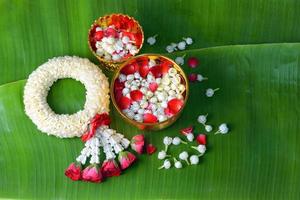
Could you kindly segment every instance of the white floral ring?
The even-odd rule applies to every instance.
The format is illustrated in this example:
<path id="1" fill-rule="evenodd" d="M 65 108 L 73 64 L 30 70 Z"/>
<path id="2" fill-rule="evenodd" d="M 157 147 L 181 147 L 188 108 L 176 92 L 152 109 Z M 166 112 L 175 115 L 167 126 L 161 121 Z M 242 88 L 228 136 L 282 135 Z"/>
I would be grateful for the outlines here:
<path id="1" fill-rule="evenodd" d="M 96 113 L 100 113 L 109 112 L 109 84 L 107 78 L 98 67 L 87 59 L 76 57 L 64 56 L 66 57 L 59 57 L 51 59 L 39 67 L 30 74 L 24 89 L 24 96 L 25 112 L 36 125 L 39 130 L 50 135 L 54 135 L 61 138 L 80 137 L 87 129 L 89 121 L 94 117 Z M 56 114 L 49 106 L 47 102 L 47 95 L 49 90 L 53 83 L 59 79 L 63 79 L 66 78 L 72 78 L 82 83 L 86 89 L 86 101 L 84 105 L 84 109 L 70 115 L 68 114 Z"/>

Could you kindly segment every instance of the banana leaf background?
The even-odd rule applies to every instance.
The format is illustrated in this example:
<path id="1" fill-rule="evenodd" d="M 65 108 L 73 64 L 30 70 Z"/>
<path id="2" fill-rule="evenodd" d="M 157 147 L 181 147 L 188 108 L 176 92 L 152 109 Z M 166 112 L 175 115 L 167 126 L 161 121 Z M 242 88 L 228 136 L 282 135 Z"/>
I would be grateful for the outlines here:
<path id="1" fill-rule="evenodd" d="M 175 199 L 300 199 L 300 157 L 299 131 L 300 106 L 298 102 L 300 98 L 300 20 L 299 16 L 300 0 L 208 0 L 126 0 L 97 1 L 57 0 L 0 0 L 0 7 L 0 161 L 0 198 L 5 199 Z M 201 63 L 197 69 L 191 69 L 184 65 L 186 73 L 200 73 L 208 77 L 208 81 L 191 84 L 189 101 L 180 119 L 169 128 L 155 132 L 144 132 L 147 140 L 157 146 L 159 150 L 163 148 L 162 139 L 165 135 L 176 136 L 180 129 L 193 124 L 198 134 L 204 132 L 203 126 L 197 123 L 197 115 L 209 113 L 208 122 L 216 128 L 220 123 L 227 122 L 231 130 L 227 136 L 208 134 L 208 152 L 200 161 L 198 166 L 185 167 L 184 169 L 156 170 L 163 163 L 157 159 L 157 153 L 151 156 L 143 155 L 138 157 L 139 161 L 119 177 L 109 179 L 100 184 L 71 181 L 64 176 L 63 171 L 75 158 L 83 145 L 79 138 L 61 139 L 41 134 L 25 114 L 22 99 L 24 85 L 29 74 L 42 63 L 55 56 L 76 55 L 89 58 L 93 63 L 98 63 L 89 50 L 87 43 L 87 32 L 93 20 L 105 14 L 121 12 L 135 17 L 143 27 L 146 37 L 158 34 L 157 42 L 155 46 L 144 45 L 141 53 L 166 53 L 165 46 L 172 42 L 179 42 L 183 36 L 191 36 L 195 42 L 187 50 L 166 55 L 172 58 L 185 54 L 198 57 Z M 82 108 L 85 100 L 85 89 L 80 83 L 69 79 L 61 80 L 54 84 L 48 96 L 48 102 L 56 113 L 72 113 Z M 123 133 L 129 138 L 141 132 L 121 119 L 111 105 L 112 127 Z M 205 98 L 205 91 L 208 87 L 220 89 L 213 98 Z M 182 146 L 169 149 L 175 156 L 186 147 Z"/>

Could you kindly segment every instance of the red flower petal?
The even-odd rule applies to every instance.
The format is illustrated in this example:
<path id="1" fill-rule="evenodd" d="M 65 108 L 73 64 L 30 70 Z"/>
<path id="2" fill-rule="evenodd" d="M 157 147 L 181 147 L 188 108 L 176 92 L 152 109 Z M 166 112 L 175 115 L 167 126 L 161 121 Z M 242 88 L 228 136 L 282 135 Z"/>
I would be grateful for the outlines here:
<path id="1" fill-rule="evenodd" d="M 196 68 L 198 66 L 199 62 L 197 58 L 195 57 L 190 57 L 188 60 L 188 65 L 192 68 Z"/>
<path id="2" fill-rule="evenodd" d="M 123 96 L 122 91 L 123 90 L 115 90 L 115 98 L 116 102 L 119 102 L 122 96 Z"/>
<path id="3" fill-rule="evenodd" d="M 206 145 L 206 135 L 204 134 L 200 134 L 196 137 L 196 141 L 199 143 L 197 144 L 200 144 Z"/>
<path id="4" fill-rule="evenodd" d="M 149 72 L 149 68 L 148 65 L 144 65 L 142 66 L 139 67 L 139 72 L 141 76 L 141 77 L 146 78 L 146 76 L 147 76 Z"/>
<path id="5" fill-rule="evenodd" d="M 152 144 L 148 144 L 146 147 L 146 150 L 147 154 L 151 155 L 152 154 L 156 151 L 156 147 Z"/>
<path id="6" fill-rule="evenodd" d="M 155 65 L 157 66 L 154 66 L 150 68 L 150 72 L 152 73 L 155 78 L 163 77 L 162 76 L 162 67 L 159 65 Z"/>
<path id="7" fill-rule="evenodd" d="M 194 82 L 197 81 L 197 74 L 193 73 L 191 74 L 189 74 L 188 78 L 190 82 Z"/>
<path id="8" fill-rule="evenodd" d="M 99 41 L 104 37 L 104 35 L 103 31 L 97 31 L 96 33 L 95 31 L 94 40 Z"/>
<path id="9" fill-rule="evenodd" d="M 123 90 L 125 86 L 124 83 L 125 82 L 120 82 L 118 78 L 115 82 L 114 87 L 116 92 L 116 90 Z"/>
<path id="10" fill-rule="evenodd" d="M 156 123 L 157 121 L 157 117 L 154 115 L 150 113 L 145 113 L 147 114 L 144 114 L 143 118 L 143 122 L 146 123 Z"/>
<path id="11" fill-rule="evenodd" d="M 168 108 L 171 110 L 169 111 L 174 113 L 172 114 L 175 114 L 179 112 L 183 106 L 184 102 L 183 104 L 183 100 L 177 99 L 176 98 L 171 100 L 168 102 Z"/>
<path id="12" fill-rule="evenodd" d="M 180 132 L 181 134 L 186 136 L 188 134 L 193 133 L 193 126 L 191 126 L 180 130 Z"/>
<path id="13" fill-rule="evenodd" d="M 165 108 L 164 111 L 165 114 L 170 117 L 174 115 L 173 111 L 172 113 L 171 110 L 169 108 Z"/>
<path id="14" fill-rule="evenodd" d="M 174 65 L 168 60 L 165 59 L 161 60 L 160 66 L 161 64 L 161 70 L 163 75 L 167 73 L 168 73 L 169 69 Z"/>
<path id="15" fill-rule="evenodd" d="M 129 64 L 122 68 L 121 73 L 126 75 L 133 74 L 136 72 L 137 72 L 138 68 L 138 65 L 135 63 L 131 63 L 133 64 Z"/>
<path id="16" fill-rule="evenodd" d="M 152 91 L 150 92 L 155 92 L 157 90 L 158 86 L 159 85 L 155 82 L 153 82 L 149 84 L 149 89 Z"/>
<path id="17" fill-rule="evenodd" d="M 118 104 L 121 110 L 122 109 L 123 110 L 129 108 L 132 101 L 131 99 L 125 96 L 122 96 L 117 103 L 118 103 Z"/>
<path id="18" fill-rule="evenodd" d="M 134 90 L 130 92 L 130 96 L 132 100 L 137 101 L 141 100 L 143 97 L 143 93 L 139 90 Z"/>
<path id="19" fill-rule="evenodd" d="M 118 33 L 115 29 L 111 28 L 109 28 L 105 30 L 105 36 L 108 37 L 114 37 L 114 38 L 118 37 Z"/>

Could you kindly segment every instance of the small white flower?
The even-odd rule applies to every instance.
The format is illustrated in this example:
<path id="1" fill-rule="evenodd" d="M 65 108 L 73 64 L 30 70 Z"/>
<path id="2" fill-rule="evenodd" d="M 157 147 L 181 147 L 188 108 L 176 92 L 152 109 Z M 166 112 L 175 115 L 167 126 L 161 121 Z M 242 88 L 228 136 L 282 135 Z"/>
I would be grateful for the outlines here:
<path id="1" fill-rule="evenodd" d="M 188 153 L 185 151 L 184 151 L 180 153 L 179 156 L 180 159 L 185 161 L 188 165 L 190 164 L 188 160 Z"/>
<path id="2" fill-rule="evenodd" d="M 206 91 L 206 96 L 208 97 L 212 97 L 214 95 L 215 91 L 219 90 L 219 88 L 214 89 L 210 88 L 209 87 Z"/>
<path id="3" fill-rule="evenodd" d="M 212 126 L 210 125 L 205 125 L 205 129 L 207 132 L 211 132 L 212 130 Z"/>
<path id="4" fill-rule="evenodd" d="M 158 152 L 158 159 L 160 159 L 161 160 L 167 158 L 165 157 L 170 157 L 170 155 L 168 155 L 167 156 L 166 151 L 162 150 L 163 151 Z"/>
<path id="5" fill-rule="evenodd" d="M 175 145 L 179 145 L 180 143 L 187 144 L 187 143 L 183 141 L 178 137 L 174 137 L 172 141 L 172 144 Z"/>
<path id="6" fill-rule="evenodd" d="M 182 41 L 178 43 L 177 46 L 179 50 L 184 50 L 186 47 L 186 42 L 184 41 Z"/>
<path id="7" fill-rule="evenodd" d="M 184 58 L 186 55 L 185 53 L 184 55 L 180 57 L 176 57 L 175 60 L 175 62 L 179 65 L 184 65 Z"/>
<path id="8" fill-rule="evenodd" d="M 96 32 L 101 31 L 103 29 L 100 27 L 96 27 Z"/>
<path id="9" fill-rule="evenodd" d="M 197 120 L 199 123 L 204 125 L 207 121 L 207 114 L 205 115 L 199 115 L 197 119 Z"/>
<path id="10" fill-rule="evenodd" d="M 122 39 L 122 41 L 124 44 L 128 44 L 130 42 L 130 38 L 126 36 L 125 35 Z"/>
<path id="11" fill-rule="evenodd" d="M 123 82 L 127 80 L 127 76 L 124 74 L 120 74 L 119 77 L 119 81 L 122 82 Z"/>
<path id="12" fill-rule="evenodd" d="M 171 166 L 171 162 L 170 161 L 166 159 L 165 161 L 164 159 L 164 162 L 162 166 L 157 169 L 164 169 L 162 168 L 166 169 L 169 169 Z"/>
<path id="13" fill-rule="evenodd" d="M 183 38 L 184 41 L 185 39 L 185 42 L 189 45 L 191 45 L 193 42 L 192 38 L 188 37 L 187 38 Z"/>
<path id="14" fill-rule="evenodd" d="M 194 146 L 190 147 L 196 150 L 200 153 L 200 155 L 204 154 L 206 151 L 206 146 L 201 144 L 196 147 Z"/>
<path id="15" fill-rule="evenodd" d="M 134 79 L 134 75 L 133 74 L 129 74 L 127 77 L 127 81 L 133 81 Z"/>
<path id="16" fill-rule="evenodd" d="M 152 36 L 147 39 L 147 43 L 150 45 L 154 45 L 156 42 L 156 37 L 159 35 L 155 34 L 157 35 Z"/>
<path id="17" fill-rule="evenodd" d="M 144 121 L 143 120 L 143 118 L 142 114 L 137 114 L 134 116 L 134 120 L 140 122 Z"/>
<path id="18" fill-rule="evenodd" d="M 167 152 L 168 148 L 168 146 L 172 144 L 172 138 L 167 136 L 165 138 L 164 136 L 163 142 L 165 146 L 165 152 Z"/>
<path id="19" fill-rule="evenodd" d="M 168 119 L 167 118 L 166 116 L 161 114 L 162 115 L 158 115 L 158 121 L 160 122 L 162 122 Z"/>
<path id="20" fill-rule="evenodd" d="M 170 45 L 169 44 L 166 48 L 166 50 L 169 54 L 170 53 L 174 52 L 175 49 Z"/>
<path id="21" fill-rule="evenodd" d="M 221 133 L 222 134 L 227 134 L 229 130 L 229 129 L 226 123 L 222 123 L 219 127 L 219 129 L 215 134 Z"/>
<path id="22" fill-rule="evenodd" d="M 192 155 L 190 158 L 190 163 L 193 165 L 197 165 L 199 162 L 199 157 L 196 155 Z"/>
<path id="23" fill-rule="evenodd" d="M 201 74 L 197 74 L 197 81 L 201 82 L 201 81 L 209 79 L 207 77 L 203 77 Z"/>
<path id="24" fill-rule="evenodd" d="M 192 142 L 194 140 L 194 136 L 193 133 L 190 133 L 186 135 L 188 141 Z"/>
<path id="25" fill-rule="evenodd" d="M 174 164 L 175 168 L 179 169 L 182 168 L 182 163 L 175 158 L 174 159 Z"/>

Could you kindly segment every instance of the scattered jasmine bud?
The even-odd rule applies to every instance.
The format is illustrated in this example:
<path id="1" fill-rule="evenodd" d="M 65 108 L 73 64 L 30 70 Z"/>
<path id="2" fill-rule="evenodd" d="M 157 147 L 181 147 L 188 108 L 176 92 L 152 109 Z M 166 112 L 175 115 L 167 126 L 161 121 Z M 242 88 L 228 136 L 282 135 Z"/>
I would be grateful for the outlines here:
<path id="1" fill-rule="evenodd" d="M 161 150 L 163 151 L 158 152 L 158 159 L 162 160 L 166 158 L 166 157 L 170 157 L 170 155 L 167 155 L 165 151 Z"/>
<path id="2" fill-rule="evenodd" d="M 172 141 L 172 144 L 175 145 L 179 145 L 180 143 L 187 144 L 187 143 L 182 140 L 178 137 L 174 137 Z"/>
<path id="3" fill-rule="evenodd" d="M 188 37 L 187 38 L 183 38 L 184 41 L 185 39 L 186 44 L 191 45 L 193 42 L 192 38 Z"/>
<path id="4" fill-rule="evenodd" d="M 147 39 L 147 43 L 150 45 L 154 45 L 156 42 L 156 37 L 159 35 L 155 34 L 157 35 L 152 36 Z"/>
<path id="5" fill-rule="evenodd" d="M 206 96 L 208 97 L 212 97 L 213 96 L 215 91 L 219 90 L 219 88 L 214 89 L 210 88 L 209 87 L 206 91 Z"/>
<path id="6" fill-rule="evenodd" d="M 166 169 L 169 169 L 171 166 L 171 162 L 169 160 L 165 160 L 162 166 L 157 169 L 164 169 L 162 168 Z"/>
<path id="7" fill-rule="evenodd" d="M 201 144 L 197 146 L 192 146 L 190 147 L 198 151 L 200 154 L 199 156 L 202 156 L 206 151 L 206 146 Z"/>
<path id="8" fill-rule="evenodd" d="M 182 163 L 179 161 L 174 157 L 174 164 L 175 168 L 179 169 L 182 168 Z"/>
<path id="9" fill-rule="evenodd" d="M 184 65 L 184 58 L 186 55 L 185 53 L 184 55 L 180 57 L 176 57 L 175 60 L 175 62 L 179 65 Z"/>
<path id="10" fill-rule="evenodd" d="M 201 82 L 201 81 L 209 79 L 207 77 L 203 77 L 201 74 L 197 74 L 197 81 Z"/>
<path id="11" fill-rule="evenodd" d="M 190 164 L 188 160 L 188 153 L 185 151 L 184 151 L 180 153 L 179 156 L 180 159 L 185 161 L 189 166 Z"/>
<path id="12" fill-rule="evenodd" d="M 190 133 L 186 135 L 188 141 L 192 142 L 194 140 L 194 136 L 193 133 Z"/>
<path id="13" fill-rule="evenodd" d="M 178 43 L 177 46 L 179 50 L 184 50 L 186 47 L 186 42 L 184 41 L 182 41 Z"/>
<path id="14" fill-rule="evenodd" d="M 224 123 L 220 125 L 219 128 L 219 129 L 215 134 L 221 133 L 222 134 L 227 134 L 229 130 L 227 125 L 228 124 Z"/>
<path id="15" fill-rule="evenodd" d="M 176 50 L 177 50 L 177 44 L 176 43 L 172 43 L 170 44 L 173 49 Z"/>
<path id="16" fill-rule="evenodd" d="M 169 54 L 170 53 L 174 52 L 174 48 L 170 45 L 169 44 L 166 48 L 166 50 Z"/>
<path id="17" fill-rule="evenodd" d="M 199 162 L 199 157 L 197 155 L 193 155 L 190 157 L 190 161 L 191 165 L 197 165 Z"/>
<path id="18" fill-rule="evenodd" d="M 207 116 L 208 114 L 204 115 L 199 115 L 197 119 L 197 120 L 199 123 L 204 125 L 207 121 Z"/>
<path id="19" fill-rule="evenodd" d="M 207 132 L 211 132 L 212 130 L 212 126 L 210 125 L 205 125 L 205 129 Z"/>
<path id="20" fill-rule="evenodd" d="M 165 146 L 165 152 L 167 152 L 168 148 L 168 146 L 172 144 L 172 138 L 167 136 L 165 138 L 164 136 L 163 142 Z"/>

